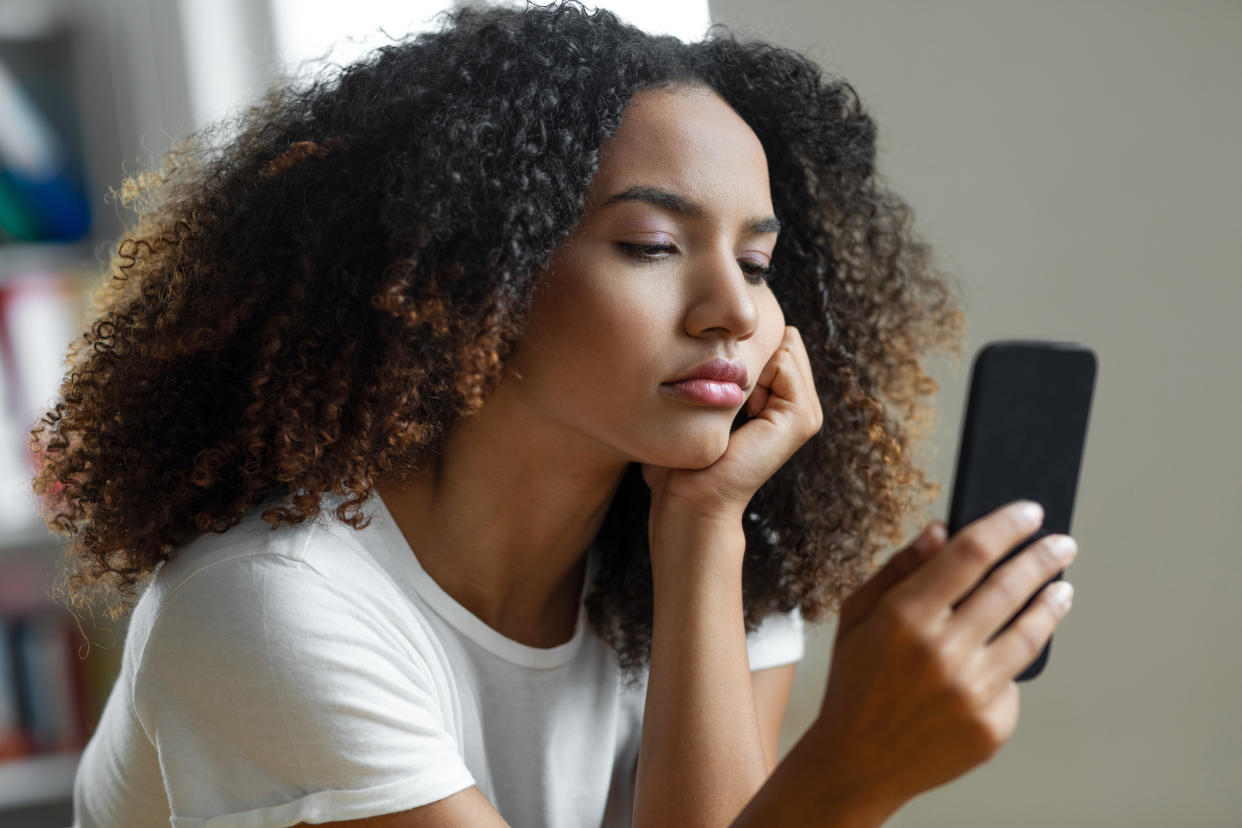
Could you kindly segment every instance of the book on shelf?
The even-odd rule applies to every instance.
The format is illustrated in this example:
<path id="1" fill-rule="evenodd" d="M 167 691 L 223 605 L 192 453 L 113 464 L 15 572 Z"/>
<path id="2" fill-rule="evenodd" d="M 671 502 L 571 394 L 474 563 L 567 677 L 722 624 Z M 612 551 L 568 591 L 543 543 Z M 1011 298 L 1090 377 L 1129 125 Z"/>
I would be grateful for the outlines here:
<path id="1" fill-rule="evenodd" d="M 8 66 L 10 56 L 0 49 L 0 241 L 67 241 L 81 238 L 88 234 L 91 216 L 82 181 L 81 163 L 74 151 L 74 125 L 58 121 L 54 114 L 74 110 L 64 105 L 74 97 L 63 77 L 63 61 L 48 61 L 23 68 L 31 75 L 24 79 Z"/>
<path id="2" fill-rule="evenodd" d="M 0 287 L 0 528 L 30 526 L 39 521 L 30 482 L 37 469 L 29 448 L 30 430 L 57 401 L 60 385 L 67 370 L 65 359 L 82 317 L 84 298 L 71 278 L 60 272 L 30 270 L 9 277 Z"/>
<path id="3" fill-rule="evenodd" d="M 79 617 L 53 600 L 50 593 L 57 556 L 53 548 L 44 544 L 15 545 L 16 529 L 42 520 L 36 513 L 30 482 L 36 467 L 29 448 L 30 428 L 58 395 L 64 357 L 77 325 L 80 301 L 68 280 L 55 272 L 28 273 L 0 284 L 0 541 L 5 545 L 0 560 L 0 760 L 83 748 L 98 719 L 120 666 L 120 649 L 114 627 L 96 624 L 90 617 Z"/>
<path id="4" fill-rule="evenodd" d="M 94 730 L 120 668 L 122 648 L 112 627 L 93 625 L 75 618 L 66 608 L 38 600 L 34 595 L 15 596 L 13 583 L 28 591 L 40 587 L 44 578 L 15 572 L 0 570 L 0 578 L 7 580 L 0 606 L 0 761 L 42 754 L 82 749 Z"/>

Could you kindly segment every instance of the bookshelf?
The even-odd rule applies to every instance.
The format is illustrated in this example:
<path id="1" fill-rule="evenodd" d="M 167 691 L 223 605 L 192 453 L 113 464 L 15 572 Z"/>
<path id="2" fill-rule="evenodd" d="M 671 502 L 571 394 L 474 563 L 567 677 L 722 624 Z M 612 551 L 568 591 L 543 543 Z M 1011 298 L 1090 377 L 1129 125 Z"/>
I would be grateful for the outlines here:
<path id="1" fill-rule="evenodd" d="M 122 146 L 158 153 L 167 147 L 140 137 L 145 124 L 163 121 L 179 126 L 177 117 L 135 103 L 141 92 L 129 40 L 151 36 L 158 21 L 134 32 L 134 20 L 150 15 L 143 2 L 99 3 L 88 0 L 0 0 L 0 117 L 0 825 L 63 826 L 72 821 L 72 784 L 82 749 L 93 730 L 118 670 L 126 624 L 77 618 L 48 592 L 65 542 L 51 533 L 37 513 L 28 478 L 34 473 L 26 446 L 29 430 L 56 395 L 69 342 L 84 330 L 87 297 L 101 271 L 109 244 L 121 232 L 121 217 L 103 195 L 136 165 L 126 161 Z M 172 86 L 185 75 L 167 73 Z"/>
<path id="2" fill-rule="evenodd" d="M 21 761 L 0 763 L 0 802 L 4 802 L 7 810 L 24 809 L 63 801 L 65 790 L 70 790 L 80 755 L 77 751 L 51 753 L 32 757 Z"/>

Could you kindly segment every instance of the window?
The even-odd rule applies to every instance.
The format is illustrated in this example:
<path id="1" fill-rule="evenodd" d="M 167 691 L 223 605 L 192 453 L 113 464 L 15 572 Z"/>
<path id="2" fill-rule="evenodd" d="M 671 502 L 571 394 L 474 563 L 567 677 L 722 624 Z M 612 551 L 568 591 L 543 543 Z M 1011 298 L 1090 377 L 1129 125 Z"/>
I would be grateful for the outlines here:
<path id="1" fill-rule="evenodd" d="M 438 26 L 435 15 L 455 5 L 441 0 L 271 0 L 274 30 L 281 58 L 285 65 L 295 67 L 303 61 L 327 55 L 333 61 L 344 65 L 389 40 L 385 34 L 398 38 L 407 33 L 435 30 Z M 587 1 L 587 8 L 607 8 L 624 20 L 652 33 L 674 35 L 684 40 L 696 40 L 702 37 L 710 23 L 707 0 L 606 0 L 596 3 Z M 508 2 L 521 8 L 526 2 Z"/>

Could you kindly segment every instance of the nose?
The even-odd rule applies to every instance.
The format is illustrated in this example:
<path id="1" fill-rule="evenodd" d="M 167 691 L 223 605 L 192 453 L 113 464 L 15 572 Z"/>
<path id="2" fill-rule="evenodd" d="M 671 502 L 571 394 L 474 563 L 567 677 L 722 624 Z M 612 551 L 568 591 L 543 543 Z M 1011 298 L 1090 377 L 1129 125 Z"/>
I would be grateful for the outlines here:
<path id="1" fill-rule="evenodd" d="M 730 252 L 721 251 L 704 260 L 695 268 L 688 286 L 688 305 L 685 321 L 685 330 L 693 336 L 699 337 L 717 334 L 744 341 L 754 334 L 760 318 L 755 293 L 759 288 L 747 281 L 741 268 Z"/>

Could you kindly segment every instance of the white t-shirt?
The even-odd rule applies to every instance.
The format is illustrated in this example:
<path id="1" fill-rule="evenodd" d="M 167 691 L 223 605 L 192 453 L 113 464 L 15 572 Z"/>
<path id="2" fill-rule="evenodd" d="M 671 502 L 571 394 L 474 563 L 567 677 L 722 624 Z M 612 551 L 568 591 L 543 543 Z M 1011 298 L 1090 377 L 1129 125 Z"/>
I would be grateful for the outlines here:
<path id="1" fill-rule="evenodd" d="M 624 688 L 614 652 L 591 630 L 582 605 L 573 639 L 552 648 L 535 648 L 507 639 L 452 599 L 426 574 L 377 493 L 363 508 L 373 521 L 361 531 L 339 523 L 329 512 L 341 499 L 331 495 L 319 519 L 273 529 L 258 516 L 278 499 L 259 505 L 227 533 L 201 535 L 158 570 L 132 612 L 120 672 L 79 766 L 74 786 L 75 827 L 123 828 L 169 824 L 177 828 L 263 828 L 354 819 L 407 810 L 476 784 L 511 825 L 538 828 L 629 825 L 631 784 L 641 732 L 644 691 Z M 802 619 L 797 612 L 771 616 L 747 639 L 751 670 L 794 662 L 803 654 Z"/>

